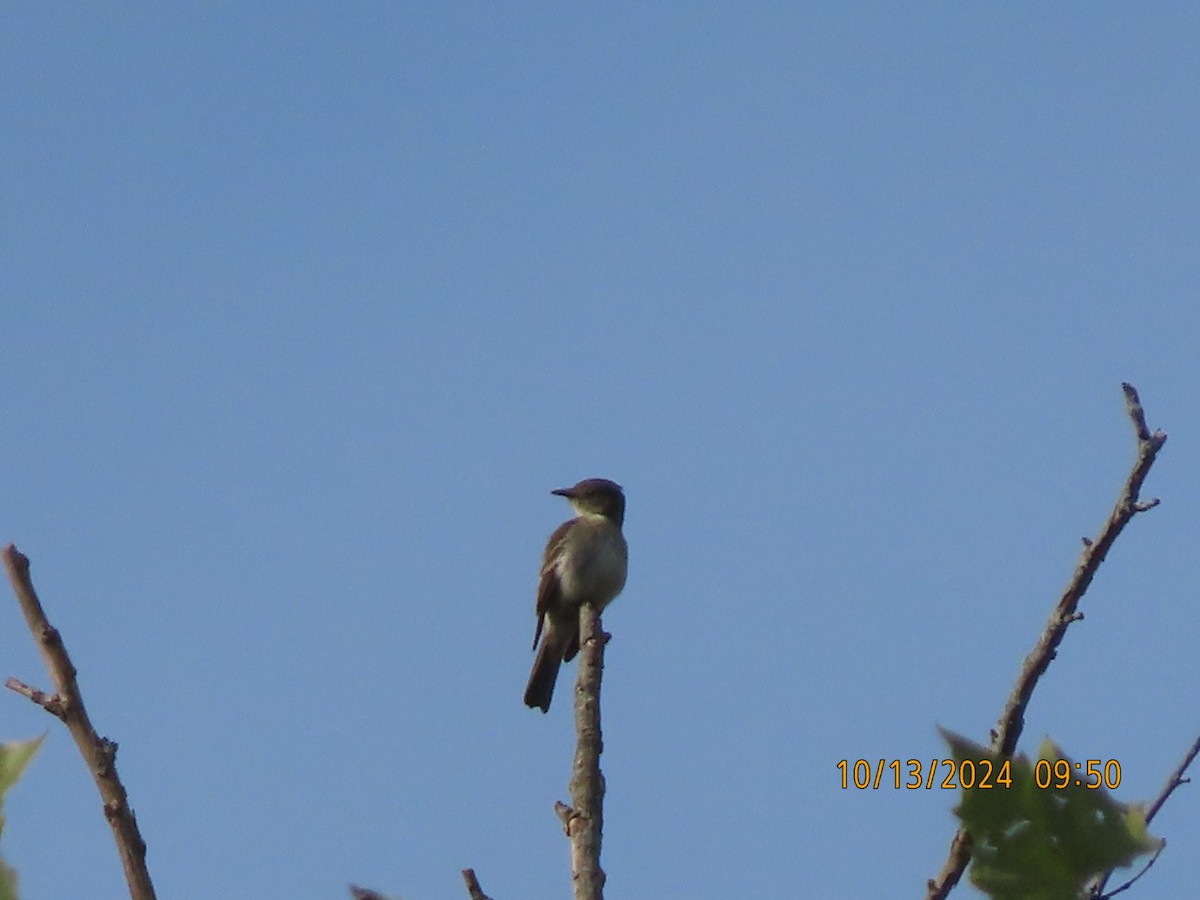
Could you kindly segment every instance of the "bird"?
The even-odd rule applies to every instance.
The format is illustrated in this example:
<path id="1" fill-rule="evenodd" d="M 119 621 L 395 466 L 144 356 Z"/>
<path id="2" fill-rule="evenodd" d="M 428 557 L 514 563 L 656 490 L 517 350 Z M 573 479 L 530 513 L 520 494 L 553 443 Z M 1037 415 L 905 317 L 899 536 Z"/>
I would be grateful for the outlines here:
<path id="1" fill-rule="evenodd" d="M 536 624 L 532 646 L 538 652 L 523 696 L 526 706 L 548 712 L 561 663 L 574 658 L 579 649 L 579 611 L 583 604 L 590 603 L 599 614 L 623 589 L 627 576 L 628 549 L 622 531 L 625 509 L 625 498 L 621 486 L 605 478 L 587 478 L 568 488 L 560 488 L 550 492 L 568 500 L 576 516 L 562 524 L 551 534 L 543 554 L 536 600 Z"/>

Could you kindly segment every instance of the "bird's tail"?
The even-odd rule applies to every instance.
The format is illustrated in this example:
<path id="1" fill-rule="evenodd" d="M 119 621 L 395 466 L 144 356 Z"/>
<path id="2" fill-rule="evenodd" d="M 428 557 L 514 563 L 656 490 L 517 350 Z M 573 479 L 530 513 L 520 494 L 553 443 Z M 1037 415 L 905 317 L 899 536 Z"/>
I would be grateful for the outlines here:
<path id="1" fill-rule="evenodd" d="M 547 630 L 539 648 L 524 694 L 524 701 L 527 706 L 541 709 L 543 713 L 548 712 L 560 667 L 563 660 L 563 650 L 554 639 L 553 628 Z"/>

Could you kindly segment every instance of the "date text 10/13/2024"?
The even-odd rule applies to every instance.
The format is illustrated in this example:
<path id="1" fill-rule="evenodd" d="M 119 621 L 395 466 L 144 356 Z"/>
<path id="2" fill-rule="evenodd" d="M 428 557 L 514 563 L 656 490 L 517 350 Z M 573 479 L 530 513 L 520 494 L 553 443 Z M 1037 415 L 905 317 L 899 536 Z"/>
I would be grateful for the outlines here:
<path id="1" fill-rule="evenodd" d="M 1011 760 L 979 760 L 933 759 L 928 762 L 913 758 L 905 761 L 880 759 L 876 761 L 842 759 L 835 764 L 840 773 L 842 789 L 856 788 L 862 790 L 889 787 L 912 790 L 949 789 L 1010 789 L 1013 784 Z M 1083 762 L 1039 759 L 1034 765 L 1034 783 L 1040 789 L 1063 789 L 1072 784 L 1090 789 L 1106 788 L 1115 790 L 1121 782 L 1121 766 L 1117 760 L 1089 759 Z"/>

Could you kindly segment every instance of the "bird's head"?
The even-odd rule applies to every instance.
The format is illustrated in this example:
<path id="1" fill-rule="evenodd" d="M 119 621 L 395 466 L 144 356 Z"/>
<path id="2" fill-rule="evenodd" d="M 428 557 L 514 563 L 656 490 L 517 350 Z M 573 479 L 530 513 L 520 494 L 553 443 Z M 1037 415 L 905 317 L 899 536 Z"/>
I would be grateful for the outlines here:
<path id="1" fill-rule="evenodd" d="M 610 480 L 601 478 L 589 478 L 581 481 L 569 488 L 556 489 L 551 493 L 567 498 L 577 515 L 597 515 L 605 517 L 620 526 L 624 523 L 625 499 L 621 486 Z"/>

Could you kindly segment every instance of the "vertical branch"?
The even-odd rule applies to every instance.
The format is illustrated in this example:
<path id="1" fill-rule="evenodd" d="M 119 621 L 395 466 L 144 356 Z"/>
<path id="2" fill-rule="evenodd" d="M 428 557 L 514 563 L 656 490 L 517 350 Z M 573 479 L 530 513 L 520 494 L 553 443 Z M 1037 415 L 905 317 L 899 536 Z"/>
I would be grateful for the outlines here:
<path id="1" fill-rule="evenodd" d="M 574 706 L 577 742 L 569 788 L 572 808 L 559 804 L 557 808 L 571 842 L 572 874 L 575 900 L 602 900 L 606 877 L 600 865 L 605 784 L 599 763 L 602 746 L 600 698 L 604 648 L 609 636 L 603 632 L 598 613 L 590 603 L 585 603 L 580 610 L 580 659 Z"/>
<path id="2" fill-rule="evenodd" d="M 12 678 L 6 680 L 6 686 L 37 703 L 63 721 L 73 738 L 96 783 L 103 802 L 103 809 L 114 835 L 132 900 L 154 900 L 155 893 L 145 861 L 146 849 L 125 791 L 115 768 L 117 744 L 98 735 L 90 722 L 76 678 L 76 672 L 59 633 L 48 621 L 32 584 L 29 572 L 29 560 L 10 543 L 3 551 L 4 562 L 16 597 L 53 681 L 55 693 L 48 696 Z"/>

